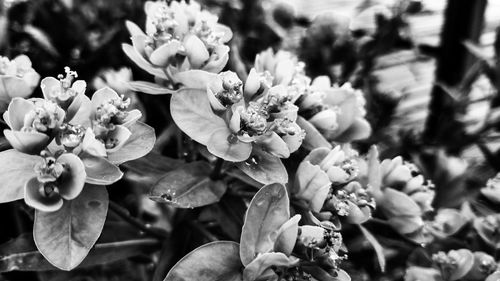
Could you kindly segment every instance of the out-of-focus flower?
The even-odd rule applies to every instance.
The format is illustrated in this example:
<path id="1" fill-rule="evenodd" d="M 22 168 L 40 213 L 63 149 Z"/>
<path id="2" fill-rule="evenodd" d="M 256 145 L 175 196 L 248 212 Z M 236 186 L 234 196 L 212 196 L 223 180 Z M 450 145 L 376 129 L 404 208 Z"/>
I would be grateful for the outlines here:
<path id="1" fill-rule="evenodd" d="M 483 252 L 474 252 L 474 264 L 472 268 L 465 277 L 466 280 L 474 280 L 476 281 L 485 280 L 488 276 L 496 271 L 498 267 L 495 259 L 491 256 Z"/>
<path id="2" fill-rule="evenodd" d="M 43 161 L 35 166 L 35 170 L 36 176 L 25 183 L 25 200 L 26 204 L 41 211 L 48 212 L 56 211 L 61 208 L 63 204 L 63 200 L 71 200 L 76 198 L 81 192 L 85 184 L 86 175 L 84 163 L 75 155 L 70 153 L 64 153 L 56 158 L 45 151 L 41 153 Z"/>
<path id="3" fill-rule="evenodd" d="M 10 129 L 4 130 L 4 134 L 12 147 L 21 152 L 32 154 L 37 154 L 48 145 L 51 140 L 56 136 L 65 118 L 65 111 L 55 103 L 51 101 L 35 98 L 27 100 L 20 98 L 14 98 L 9 105 L 8 110 L 4 113 L 3 117 Z"/>
<path id="4" fill-rule="evenodd" d="M 32 94 L 40 79 L 39 75 L 32 67 L 30 59 L 26 55 L 21 55 L 11 60 L 0 56 L 0 79 L 1 81 L 0 86 L 0 112 L 4 112 L 11 99 L 17 97 L 26 98 Z"/>
<path id="5" fill-rule="evenodd" d="M 500 203 L 500 174 L 498 174 L 493 178 L 488 180 L 486 184 L 486 187 L 483 187 L 480 191 L 483 195 L 491 201 L 495 203 Z"/>
<path id="6" fill-rule="evenodd" d="M 468 219 L 459 211 L 455 209 L 445 209 L 439 209 L 436 215 L 432 221 L 426 223 L 426 229 L 433 235 L 439 238 L 443 239 L 452 235 L 458 232 L 464 225 L 468 223 Z"/>
<path id="7" fill-rule="evenodd" d="M 362 176 L 370 186 L 369 190 L 373 195 L 376 201 L 378 208 L 391 226 L 400 233 L 412 239 L 420 241 L 422 238 L 424 224 L 422 215 L 432 210 L 432 203 L 434 196 L 433 184 L 424 180 L 423 176 L 419 174 L 415 165 L 403 161 L 402 157 L 397 157 L 393 159 L 386 159 L 380 163 L 378 159 L 378 152 L 376 147 L 372 147 L 368 155 L 367 165 L 359 165 L 364 169 L 360 169 Z"/>
<path id="8" fill-rule="evenodd" d="M 451 281 L 460 279 L 465 276 L 466 276 L 473 267 L 474 263 L 474 254 L 470 250 L 466 249 L 461 249 L 457 250 L 452 250 L 447 253 L 441 251 L 433 255 L 432 258 L 433 261 L 440 270 L 442 276 L 444 280 L 449 280 Z"/>
<path id="9" fill-rule="evenodd" d="M 474 228 L 482 239 L 489 245 L 498 249 L 500 248 L 500 214 L 494 214 L 483 217 L 476 218 L 473 223 Z"/>
<path id="10" fill-rule="evenodd" d="M 362 186 L 356 180 L 358 173 L 357 164 L 355 160 L 356 152 L 348 147 L 337 146 L 333 149 L 323 148 L 318 148 L 312 151 L 301 163 L 297 171 L 294 187 L 292 192 L 297 199 L 304 200 L 312 211 L 317 213 L 321 219 L 329 219 L 334 215 L 345 217 L 348 222 L 355 223 L 363 223 L 371 217 L 371 212 L 375 204 L 374 200 Z"/>
<path id="11" fill-rule="evenodd" d="M 106 87 L 95 92 L 91 99 L 92 107 L 90 114 L 91 126 L 87 129 L 82 145 L 83 150 L 95 156 L 105 157 L 110 153 L 118 151 L 126 142 L 132 133 L 127 127 L 139 119 L 143 114 L 138 110 L 127 111 L 130 101 L 123 96 L 119 96 L 115 91 L 110 88 Z"/>
<path id="12" fill-rule="evenodd" d="M 428 268 L 416 266 L 410 266 L 406 271 L 405 277 L 404 281 L 424 281 L 422 280 L 431 281 L 443 281 L 443 280 L 440 273 L 437 269 L 433 268 Z"/>
<path id="13" fill-rule="evenodd" d="M 365 118 L 366 112 L 364 108 L 366 102 L 361 91 L 353 89 L 350 84 L 346 83 L 341 87 L 331 86 L 330 80 L 326 77 L 319 77 L 314 79 L 311 85 L 308 89 L 297 102 L 299 109 L 299 114 L 312 124 L 328 141 L 343 142 L 348 142 L 367 138 L 371 133 L 371 127 Z"/>
<path id="14" fill-rule="evenodd" d="M 100 89 L 105 87 L 109 87 L 116 91 L 120 95 L 124 95 L 128 94 L 131 90 L 128 84 L 132 79 L 132 73 L 131 68 L 123 67 L 117 70 L 111 69 L 106 69 L 102 71 L 100 75 L 96 76 L 92 82 L 93 87 L 96 89 Z"/>
<path id="15" fill-rule="evenodd" d="M 177 73 L 193 69 L 199 69 L 218 74 L 224 67 L 228 60 L 229 47 L 225 45 L 232 37 L 232 31 L 227 27 L 218 23 L 218 17 L 207 11 L 202 11 L 200 6 L 196 1 L 182 2 L 173 1 L 169 2 L 161 1 L 153 2 L 148 0 L 145 4 L 145 10 L 147 18 L 145 34 L 136 24 L 127 21 L 127 26 L 132 37 L 133 46 L 123 44 L 124 51 L 139 67 L 159 78 L 175 83 Z"/>

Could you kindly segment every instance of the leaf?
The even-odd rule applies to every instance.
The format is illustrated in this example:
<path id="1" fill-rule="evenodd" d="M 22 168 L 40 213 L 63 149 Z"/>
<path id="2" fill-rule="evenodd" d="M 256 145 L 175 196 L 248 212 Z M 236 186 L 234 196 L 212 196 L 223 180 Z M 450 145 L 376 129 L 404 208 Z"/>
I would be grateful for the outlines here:
<path id="1" fill-rule="evenodd" d="M 214 131 L 210 137 L 207 146 L 208 151 L 214 155 L 227 161 L 234 162 L 238 162 L 246 160 L 250 155 L 252 151 L 252 144 L 239 141 L 238 139 L 233 143 L 228 140 L 232 133 L 228 127 L 222 127 Z"/>
<path id="2" fill-rule="evenodd" d="M 24 198 L 24 186 L 27 181 L 35 175 L 34 168 L 35 164 L 41 161 L 41 157 L 27 154 L 19 152 L 13 149 L 11 149 L 0 152 L 0 169 L 1 167 L 0 176 L 0 203 L 10 202 Z"/>
<path id="3" fill-rule="evenodd" d="M 361 225 L 358 225 L 363 234 L 367 240 L 372 246 L 375 251 L 379 264 L 381 271 L 381 272 L 385 272 L 386 260 L 383 252 L 383 248 L 376 238 L 374 237 L 372 233 L 367 230 L 366 228 Z"/>
<path id="4" fill-rule="evenodd" d="M 336 270 L 338 271 L 330 270 L 333 272 L 328 272 L 318 266 L 302 266 L 303 270 L 308 273 L 312 275 L 316 280 L 321 281 L 351 281 L 351 277 L 344 270 L 340 269 Z"/>
<path id="5" fill-rule="evenodd" d="M 99 237 L 102 231 L 106 217 L 108 208 L 108 194 L 106 188 L 103 186 L 86 185 L 80 195 L 76 199 L 69 201 L 65 201 L 63 206 L 59 211 L 49 213 L 37 211 L 35 212 L 34 231 L 34 240 L 38 249 L 45 258 L 53 265 L 63 270 L 71 270 L 80 264 L 87 255 Z"/>
<path id="6" fill-rule="evenodd" d="M 108 154 L 108 159 L 111 163 L 116 164 L 120 164 L 128 161 L 137 159 L 147 154 L 153 149 L 156 139 L 155 132 L 153 128 L 146 124 L 141 122 L 136 122 L 128 128 L 132 133 L 125 143 L 118 151 Z"/>
<path id="7" fill-rule="evenodd" d="M 181 130 L 194 140 L 204 145 L 207 145 L 209 139 L 213 132 L 222 127 L 227 127 L 223 119 L 215 115 L 211 107 L 205 90 L 193 89 L 181 89 L 178 93 L 172 96 L 170 107 L 173 120 Z"/>
<path id="8" fill-rule="evenodd" d="M 157 152 L 153 151 L 143 157 L 127 162 L 122 165 L 127 171 L 126 175 L 126 179 L 134 181 L 148 187 L 148 188 L 159 180 L 164 174 L 173 170 L 185 163 L 179 159 L 176 159 L 164 156 Z"/>
<path id="9" fill-rule="evenodd" d="M 86 183 L 98 185 L 108 185 L 120 180 L 123 174 L 118 167 L 107 160 L 105 158 L 93 156 L 87 153 L 83 153 L 79 155 L 79 156 L 85 166 L 85 170 L 87 174 Z"/>
<path id="10" fill-rule="evenodd" d="M 170 204 L 179 208 L 193 208 L 208 205 L 219 201 L 219 200 L 225 192 L 227 188 L 226 184 L 221 181 L 214 181 L 210 179 L 211 167 L 207 162 L 202 161 L 198 161 L 183 165 L 177 169 L 167 173 L 154 185 L 149 194 L 150 199 L 157 202 Z"/>
<path id="11" fill-rule="evenodd" d="M 132 91 L 140 92 L 148 94 L 155 95 L 172 94 L 176 92 L 176 91 L 160 86 L 157 84 L 145 81 L 130 81 L 132 82 L 128 82 L 128 85 Z"/>
<path id="12" fill-rule="evenodd" d="M 300 116 L 298 116 L 296 122 L 306 133 L 305 137 L 303 141 L 303 145 L 306 149 L 313 150 L 313 149 L 321 147 L 332 148 L 331 144 L 326 140 L 323 136 L 311 123 Z"/>
<path id="13" fill-rule="evenodd" d="M 288 182 L 288 175 L 286 170 L 280 159 L 268 153 L 255 148 L 254 148 L 249 158 L 244 162 L 240 162 L 236 164 L 238 168 L 250 177 L 259 182 L 264 184 L 277 183 L 284 183 Z"/>
<path id="14" fill-rule="evenodd" d="M 242 266 L 238 256 L 238 243 L 227 241 L 218 241 L 206 244 L 196 249 L 189 253 L 174 265 L 163 281 L 196 281 L 200 280 L 209 281 L 238 281 L 242 280 L 241 271 Z"/>
<path id="15" fill-rule="evenodd" d="M 84 267 L 113 262 L 142 254 L 147 254 L 157 249 L 159 243 L 157 239 L 145 238 L 135 232 L 131 233 L 129 224 L 121 223 L 110 223 L 105 225 L 104 229 L 99 239 L 89 254 L 78 267 Z M 32 233 L 24 233 L 18 237 L 4 244 L 0 245 L 0 272 L 19 271 L 36 271 L 55 270 L 56 268 L 47 261 L 37 249 L 33 239 Z"/>
<path id="16" fill-rule="evenodd" d="M 278 183 L 274 183 L 263 187 L 256 193 L 251 202 L 246 214 L 241 236 L 240 255 L 243 265 L 248 265 L 260 253 L 265 253 L 273 249 L 277 238 L 279 228 L 290 218 L 289 201 L 287 192 L 284 186 Z"/>

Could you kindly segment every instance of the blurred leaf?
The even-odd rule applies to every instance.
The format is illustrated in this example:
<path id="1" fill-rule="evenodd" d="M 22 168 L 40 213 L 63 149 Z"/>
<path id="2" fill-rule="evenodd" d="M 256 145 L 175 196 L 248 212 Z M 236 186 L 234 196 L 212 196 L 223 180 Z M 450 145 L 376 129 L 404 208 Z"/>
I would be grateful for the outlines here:
<path id="1" fill-rule="evenodd" d="M 69 201 L 65 201 L 63 206 L 60 210 L 48 213 L 37 211 L 35 213 L 34 232 L 34 240 L 39 250 L 48 261 L 55 266 L 63 270 L 70 270 L 79 265 L 88 254 L 102 232 L 108 209 L 108 194 L 106 188 L 103 186 L 86 185 L 81 193 L 76 199 Z"/>
<path id="2" fill-rule="evenodd" d="M 167 173 L 152 187 L 149 196 L 153 201 L 170 204 L 179 208 L 193 208 L 208 205 L 219 201 L 219 200 L 225 192 L 227 188 L 226 184 L 221 181 L 215 181 L 210 179 L 211 167 L 207 162 L 202 161 L 198 161 L 183 165 L 177 169 Z"/>
<path id="3" fill-rule="evenodd" d="M 131 231 L 130 224 L 120 223 L 107 223 L 104 228 L 102 233 L 97 242 L 84 260 L 78 267 L 84 267 L 108 263 L 143 254 L 147 254 L 157 249 L 159 245 L 158 241 L 154 239 L 144 237 L 136 231 Z M 33 239 L 33 233 L 26 233 L 0 246 L 0 272 L 6 272 L 15 270 L 20 271 L 36 271 L 55 270 L 56 268 L 47 261 L 37 249 Z"/>
<path id="4" fill-rule="evenodd" d="M 158 84 L 145 81 L 132 81 L 128 83 L 128 85 L 131 90 L 148 94 L 156 95 L 171 94 L 175 93 L 175 91 L 173 90 L 167 89 L 169 88 L 159 86 Z"/>
<path id="5" fill-rule="evenodd" d="M 238 254 L 238 243 L 227 241 L 218 241 L 206 244 L 194 250 L 181 259 L 170 271 L 163 281 L 198 281 L 202 276 L 204 281 L 238 281 L 242 280 L 241 271 L 242 266 Z"/>
<path id="6" fill-rule="evenodd" d="M 246 161 L 237 163 L 236 166 L 242 171 L 250 177 L 255 180 L 261 183 L 266 184 L 274 183 L 278 182 L 280 183 L 284 183 L 288 182 L 288 175 L 286 170 L 284 166 L 279 158 L 261 150 L 254 148 L 251 155 Z"/>
<path id="7" fill-rule="evenodd" d="M 274 183 L 263 187 L 256 193 L 249 206 L 246 214 L 241 236 L 240 255 L 242 262 L 246 267 L 260 253 L 266 253 L 273 249 L 278 235 L 278 229 L 290 218 L 289 201 L 287 192 L 284 186 L 278 183 Z"/>
<path id="8" fill-rule="evenodd" d="M 24 28 L 24 32 L 25 32 L 30 35 L 33 40 L 43 49 L 48 53 L 55 57 L 59 57 L 60 55 L 56 49 L 53 45 L 49 37 L 40 29 L 34 26 L 30 25 L 25 25 Z"/>
<path id="9" fill-rule="evenodd" d="M 142 157 L 151 151 L 154 145 L 156 138 L 154 129 L 148 125 L 141 122 L 136 122 L 128 128 L 132 133 L 132 134 L 122 147 L 117 151 L 108 155 L 108 159 L 111 163 L 115 164 L 119 164 Z"/>
<path id="10" fill-rule="evenodd" d="M 85 171 L 87 175 L 86 183 L 98 185 L 108 185 L 114 183 L 122 178 L 123 174 L 118 167 L 110 162 L 104 158 L 91 155 L 86 153 L 83 153 L 79 155 L 85 166 Z"/>
<path id="11" fill-rule="evenodd" d="M 222 127 L 225 128 L 227 126 L 223 119 L 214 114 L 207 96 L 206 90 L 190 89 L 183 89 L 172 96 L 170 107 L 172 117 L 179 128 L 190 137 L 194 140 L 206 146 L 213 132 Z"/>
<path id="12" fill-rule="evenodd" d="M 374 237 L 372 233 L 367 230 L 366 228 L 361 225 L 358 225 L 363 234 L 367 240 L 372 246 L 375 251 L 379 264 L 380 268 L 382 272 L 385 272 L 386 261 L 384 255 L 383 248 L 376 238 Z"/>
<path id="13" fill-rule="evenodd" d="M 312 150 L 316 148 L 323 147 L 331 148 L 332 146 L 315 127 L 311 123 L 300 116 L 298 116 L 296 122 L 306 133 L 305 137 L 303 141 L 303 146 L 307 149 Z"/>
<path id="14" fill-rule="evenodd" d="M 24 197 L 24 186 L 27 181 L 35 176 L 34 169 L 35 164 L 42 160 L 40 157 L 19 152 L 13 149 L 10 149 L 5 151 L 0 152 L 0 166 L 1 170 L 0 175 L 0 198 L 0 203 L 3 203 L 17 200 Z"/>

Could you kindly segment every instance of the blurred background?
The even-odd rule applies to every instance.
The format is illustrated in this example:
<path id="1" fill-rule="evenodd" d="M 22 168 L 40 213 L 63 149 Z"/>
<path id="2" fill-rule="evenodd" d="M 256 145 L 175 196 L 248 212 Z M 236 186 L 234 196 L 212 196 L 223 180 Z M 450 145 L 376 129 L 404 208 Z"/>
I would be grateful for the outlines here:
<path id="1" fill-rule="evenodd" d="M 270 0 L 199 0 L 203 7 L 217 13 L 221 22 L 229 26 L 235 34 L 231 42 L 230 60 L 226 68 L 244 77 L 252 65 L 256 54 L 268 48 L 288 50 L 297 54 L 306 65 L 306 73 L 312 77 L 327 75 L 338 84 L 351 83 L 355 88 L 362 89 L 367 100 L 367 116 L 373 128 L 373 137 L 358 144 L 362 152 L 377 142 L 384 157 L 402 155 L 420 165 L 425 175 L 443 188 L 437 192 L 435 205 L 458 205 L 463 195 L 500 171 L 500 1 L 494 0 Z M 135 107 L 142 108 L 147 122 L 155 128 L 163 155 L 175 157 L 176 151 L 166 139 L 170 117 L 164 115 L 168 96 L 151 96 L 132 92 L 127 85 L 127 81 L 153 79 L 128 60 L 122 51 L 121 44 L 130 42 L 130 36 L 125 27 L 125 19 L 145 27 L 144 0 L 0 0 L 0 55 L 12 58 L 20 54 L 28 55 L 40 77 L 53 76 L 62 73 L 65 66 L 69 66 L 88 82 L 87 94 L 91 95 L 94 89 L 108 85 L 120 93 L 131 97 Z M 142 265 L 131 270 L 121 263 L 87 271 L 83 270 L 65 274 L 10 273 L 1 278 L 8 280 L 147 280 L 151 259 L 138 259 L 131 261 Z M 22 232 L 25 219 L 17 217 L 11 204 L 1 204 L 0 212 L 9 216 L 0 215 L 1 225 L 10 227 L 0 230 L 0 243 Z M 129 200 L 124 197 L 130 190 L 114 191 L 111 195 L 131 206 L 141 205 L 142 214 L 152 220 L 157 214 L 138 195 Z M 465 172 L 457 159 L 467 160 L 469 170 Z M 34 95 L 42 95 L 39 88 Z"/>

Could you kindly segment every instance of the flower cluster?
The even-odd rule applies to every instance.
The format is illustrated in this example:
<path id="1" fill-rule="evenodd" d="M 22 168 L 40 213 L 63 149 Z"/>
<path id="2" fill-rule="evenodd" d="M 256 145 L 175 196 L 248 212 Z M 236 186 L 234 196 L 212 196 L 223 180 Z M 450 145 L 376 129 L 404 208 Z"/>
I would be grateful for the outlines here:
<path id="1" fill-rule="evenodd" d="M 360 224 L 371 218 L 371 214 L 375 207 L 375 200 L 368 191 L 359 181 L 358 176 L 359 172 L 357 152 L 348 146 L 337 146 L 333 149 L 323 148 L 318 148 L 310 152 L 308 156 L 302 161 L 298 168 L 292 193 L 294 197 L 306 203 L 308 209 L 312 211 L 319 220 L 324 221 L 337 222 L 339 218 L 343 218 L 348 223 Z"/>
<path id="2" fill-rule="evenodd" d="M 498 280 L 500 273 L 498 270 L 498 266 L 493 257 L 483 252 L 473 252 L 467 249 L 460 249 L 447 252 L 440 251 L 432 255 L 433 268 L 429 268 L 416 266 L 409 267 L 406 273 L 405 281 L 409 281 L 424 280 L 423 279 L 432 281 L 445 280 L 466 280 L 477 281 L 484 280 L 489 281 Z"/>
<path id="3" fill-rule="evenodd" d="M 228 60 L 229 47 L 225 44 L 232 38 L 232 31 L 227 27 L 218 23 L 218 17 L 202 9 L 196 1 L 185 2 L 167 1 L 147 1 L 145 4 L 146 20 L 145 34 L 136 24 L 127 21 L 127 26 L 130 32 L 133 46 L 124 44 L 123 48 L 128 57 L 144 70 L 160 79 L 175 83 L 177 74 L 192 69 L 199 69 L 218 74 L 224 67 Z"/>
<path id="4" fill-rule="evenodd" d="M 31 95 L 38 83 L 40 78 L 39 74 L 33 69 L 30 59 L 26 55 L 21 55 L 11 60 L 5 57 L 0 57 L 0 78 L 1 82 L 0 91 L 0 112 L 4 112 L 11 99 L 17 97 L 26 98 Z"/>
<path id="5" fill-rule="evenodd" d="M 30 155 L 29 160 L 22 164 L 26 170 L 22 177 L 26 179 L 24 186 L 13 185 L 8 188 L 15 190 L 23 187 L 25 192 L 17 192 L 15 196 L 5 201 L 11 201 L 24 197 L 26 203 L 40 211 L 53 212 L 61 208 L 64 200 L 73 200 L 81 193 L 86 184 L 107 185 L 119 180 L 122 174 L 117 165 L 126 161 L 141 157 L 151 150 L 154 140 L 154 134 L 149 126 L 136 121 L 142 114 L 137 110 L 128 111 L 129 102 L 108 87 L 95 92 L 91 99 L 85 96 L 86 82 L 82 80 L 76 80 L 78 74 L 66 67 L 64 75 L 44 78 L 40 83 L 44 98 L 25 99 L 20 97 L 13 98 L 3 116 L 9 129 L 4 130 L 4 135 L 14 149 L 2 152 L 7 162 L 11 157 L 24 159 Z M 133 141 L 147 133 L 147 137 L 142 146 L 134 146 Z"/>

